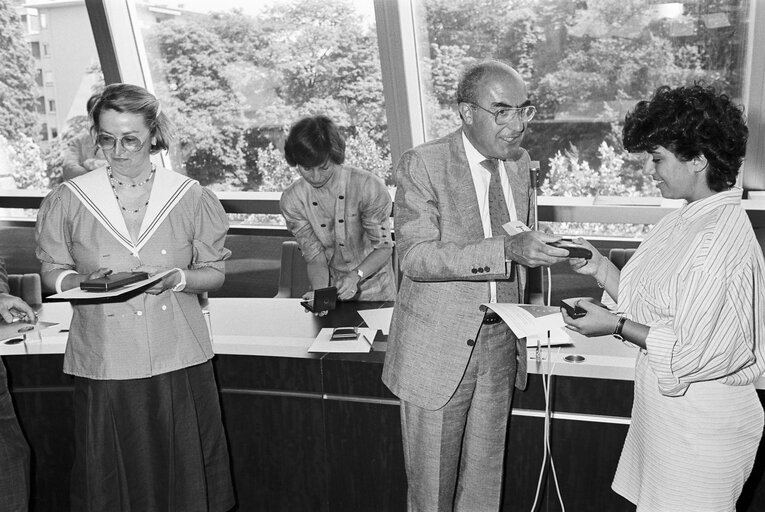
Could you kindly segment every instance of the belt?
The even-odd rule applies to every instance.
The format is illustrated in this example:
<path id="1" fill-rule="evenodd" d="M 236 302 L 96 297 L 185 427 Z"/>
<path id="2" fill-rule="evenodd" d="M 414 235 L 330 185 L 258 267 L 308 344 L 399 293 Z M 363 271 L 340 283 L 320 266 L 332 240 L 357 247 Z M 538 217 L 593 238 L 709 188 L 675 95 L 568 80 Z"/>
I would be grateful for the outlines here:
<path id="1" fill-rule="evenodd" d="M 482 323 L 485 324 L 493 324 L 498 323 L 502 321 L 502 319 L 496 312 L 486 310 Z"/>

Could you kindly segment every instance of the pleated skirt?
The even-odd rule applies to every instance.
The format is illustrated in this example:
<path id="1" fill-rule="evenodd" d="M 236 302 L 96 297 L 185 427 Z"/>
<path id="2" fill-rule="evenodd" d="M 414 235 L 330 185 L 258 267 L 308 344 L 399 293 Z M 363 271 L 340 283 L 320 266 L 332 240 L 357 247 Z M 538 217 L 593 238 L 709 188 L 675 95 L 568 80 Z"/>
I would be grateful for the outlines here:
<path id="1" fill-rule="evenodd" d="M 618 493 L 637 505 L 637 512 L 733 512 L 743 486 L 751 472 L 764 427 L 763 411 L 754 386 L 730 386 L 712 381 L 692 384 L 683 397 L 668 397 L 659 393 L 657 380 L 645 355 L 640 355 L 636 367 L 635 396 L 631 423 L 612 487 Z"/>
<path id="2" fill-rule="evenodd" d="M 212 365 L 210 361 L 202 364 L 149 378 L 126 380 L 97 380 L 75 377 L 75 459 L 71 479 L 71 510 L 77 512 L 223 512 L 231 509 L 235 504 L 228 452 Z"/>

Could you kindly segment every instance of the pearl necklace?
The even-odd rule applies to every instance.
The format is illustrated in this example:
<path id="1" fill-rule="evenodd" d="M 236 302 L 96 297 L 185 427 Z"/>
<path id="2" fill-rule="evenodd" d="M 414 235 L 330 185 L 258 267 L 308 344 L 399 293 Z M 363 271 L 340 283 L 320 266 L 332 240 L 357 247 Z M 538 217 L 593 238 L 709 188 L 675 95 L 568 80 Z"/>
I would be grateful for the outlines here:
<path id="1" fill-rule="evenodd" d="M 114 178 L 110 166 L 107 166 L 107 172 L 110 179 L 110 183 L 113 193 L 118 204 L 123 211 L 131 213 L 138 213 L 147 207 L 149 203 L 149 197 L 142 206 L 137 209 L 129 209 L 125 207 L 120 199 L 115 186 L 115 182 L 122 186 L 126 186 L 126 184 Z M 141 182 L 136 184 L 128 184 L 133 188 L 144 185 L 151 181 L 156 171 L 156 166 L 152 162 L 152 170 L 147 178 Z"/>

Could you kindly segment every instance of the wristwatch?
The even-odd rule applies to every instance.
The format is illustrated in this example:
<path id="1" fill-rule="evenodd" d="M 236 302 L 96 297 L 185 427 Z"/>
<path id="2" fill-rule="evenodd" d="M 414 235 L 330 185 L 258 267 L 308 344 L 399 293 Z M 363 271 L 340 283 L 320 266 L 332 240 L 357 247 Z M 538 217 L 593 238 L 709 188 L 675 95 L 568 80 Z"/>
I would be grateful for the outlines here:
<path id="1" fill-rule="evenodd" d="M 356 272 L 356 273 L 359 277 L 359 279 L 360 281 L 364 279 L 364 273 L 361 269 L 357 269 Z"/>
<path id="2" fill-rule="evenodd" d="M 180 292 L 184 290 L 187 284 L 185 272 L 182 269 L 176 268 L 177 269 L 180 276 L 180 280 L 179 283 L 175 285 L 172 289 L 173 292 Z"/>

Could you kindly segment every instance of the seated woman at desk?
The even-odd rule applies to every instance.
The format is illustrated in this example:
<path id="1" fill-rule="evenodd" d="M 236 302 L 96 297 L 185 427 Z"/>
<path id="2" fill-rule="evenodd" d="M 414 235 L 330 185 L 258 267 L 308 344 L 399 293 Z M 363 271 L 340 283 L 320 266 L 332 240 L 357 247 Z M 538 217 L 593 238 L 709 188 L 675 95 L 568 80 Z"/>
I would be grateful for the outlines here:
<path id="1" fill-rule="evenodd" d="M 336 286 L 339 300 L 382 301 L 394 300 L 396 291 L 391 259 L 393 244 L 390 227 L 391 198 L 382 180 L 369 172 L 345 165 L 345 142 L 334 123 L 326 116 L 303 118 L 292 126 L 285 144 L 285 156 L 289 166 L 297 166 L 300 178 L 283 192 L 280 207 L 288 227 L 297 240 L 308 266 L 308 276 L 313 289 Z"/>
<path id="2" fill-rule="evenodd" d="M 735 183 L 745 152 L 748 133 L 740 108 L 711 88 L 698 85 L 678 88 L 660 87 L 650 101 L 642 101 L 627 115 L 623 131 L 624 147 L 631 151 L 646 151 L 651 158 L 645 162 L 664 198 L 687 200 L 687 204 L 658 221 L 621 272 L 586 241 L 577 240 L 593 250 L 592 260 L 572 260 L 571 265 L 579 273 L 593 276 L 618 304 L 623 317 L 582 300 L 586 315 L 576 321 L 564 313 L 564 321 L 573 329 L 586 335 L 612 335 L 638 346 L 632 419 L 612 487 L 618 493 L 637 505 L 637 511 L 710 512 L 734 511 L 743 486 L 751 472 L 763 430 L 763 411 L 754 385 L 765 368 L 765 261 Z"/>
<path id="3" fill-rule="evenodd" d="M 217 196 L 193 180 L 153 164 L 150 155 L 169 147 L 168 119 L 161 111 L 159 101 L 142 87 L 126 84 L 107 85 L 91 110 L 92 131 L 109 164 L 57 186 L 43 201 L 37 219 L 37 255 L 42 263 L 42 277 L 46 287 L 59 292 L 80 286 L 80 282 L 118 272 L 141 271 L 152 274 L 165 270 L 173 270 L 149 288 L 120 301 L 75 303 L 64 361 L 64 372 L 74 375 L 75 458 L 71 482 L 71 509 L 83 512 L 142 510 L 223 512 L 234 506 L 228 451 L 211 359 L 214 353 L 197 294 L 218 289 L 224 281 L 224 260 L 231 254 L 224 246 L 228 222 Z"/>

